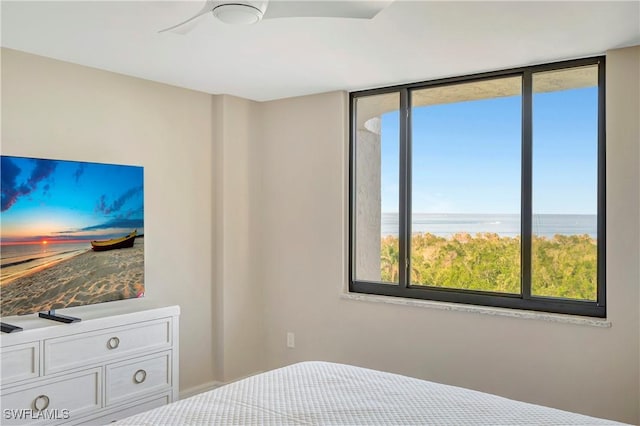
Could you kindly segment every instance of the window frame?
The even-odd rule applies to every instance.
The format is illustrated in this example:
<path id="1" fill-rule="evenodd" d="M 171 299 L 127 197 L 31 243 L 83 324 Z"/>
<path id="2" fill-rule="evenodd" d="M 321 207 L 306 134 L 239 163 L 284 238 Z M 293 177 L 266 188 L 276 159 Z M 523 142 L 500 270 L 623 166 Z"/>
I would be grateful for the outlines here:
<path id="1" fill-rule="evenodd" d="M 605 318 L 606 314 L 606 162 L 605 119 L 605 56 L 593 57 L 470 75 L 350 92 L 349 97 L 349 247 L 348 274 L 349 292 L 504 308 L 527 310 Z M 521 162 L 521 253 L 520 282 L 521 291 L 518 295 L 493 292 L 409 285 L 408 273 L 410 269 L 411 193 L 411 94 L 414 90 L 518 76 L 522 78 L 522 113 Z M 598 67 L 597 189 L 597 301 L 591 301 L 535 296 L 531 294 L 532 201 L 533 87 L 533 75 L 542 72 L 568 69 L 594 65 Z M 400 98 L 399 167 L 399 283 L 355 280 L 354 269 L 356 252 L 355 217 L 356 127 L 356 100 L 363 97 L 398 92 Z"/>

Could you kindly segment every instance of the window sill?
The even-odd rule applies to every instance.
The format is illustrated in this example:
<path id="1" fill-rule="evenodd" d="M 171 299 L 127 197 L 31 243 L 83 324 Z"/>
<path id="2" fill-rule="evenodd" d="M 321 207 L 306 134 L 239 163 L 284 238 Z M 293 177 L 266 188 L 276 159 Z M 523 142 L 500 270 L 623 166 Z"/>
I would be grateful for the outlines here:
<path id="1" fill-rule="evenodd" d="M 539 320 L 550 322 L 580 325 L 603 328 L 610 328 L 613 324 L 605 319 L 532 311 L 471 305 L 463 304 L 396 297 L 366 294 L 362 293 L 345 292 L 340 295 L 342 299 L 391 304 L 424 308 L 460 312 L 474 313 L 486 315 L 516 318 L 520 319 Z"/>

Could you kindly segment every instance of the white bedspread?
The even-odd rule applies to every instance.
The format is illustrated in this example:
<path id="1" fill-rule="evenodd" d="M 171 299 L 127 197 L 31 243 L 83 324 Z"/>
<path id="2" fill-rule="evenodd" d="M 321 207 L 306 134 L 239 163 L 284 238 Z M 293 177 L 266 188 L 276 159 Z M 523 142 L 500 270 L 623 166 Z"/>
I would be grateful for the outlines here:
<path id="1" fill-rule="evenodd" d="M 609 425 L 619 423 L 512 400 L 489 394 L 378 371 L 345 365 L 323 362 L 304 362 L 261 374 L 119 421 L 117 425 L 343 425 L 480 425 Z"/>

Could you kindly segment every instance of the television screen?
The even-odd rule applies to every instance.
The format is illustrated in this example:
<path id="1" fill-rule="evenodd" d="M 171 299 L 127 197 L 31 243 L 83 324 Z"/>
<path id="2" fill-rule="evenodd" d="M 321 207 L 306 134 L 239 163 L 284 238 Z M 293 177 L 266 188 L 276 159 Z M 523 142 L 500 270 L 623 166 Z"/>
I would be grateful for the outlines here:
<path id="1" fill-rule="evenodd" d="M 144 204 L 143 167 L 30 158 L 1 155 L 1 191 L 0 236 L 1 263 L 0 272 L 0 316 L 4 317 L 144 296 Z"/>

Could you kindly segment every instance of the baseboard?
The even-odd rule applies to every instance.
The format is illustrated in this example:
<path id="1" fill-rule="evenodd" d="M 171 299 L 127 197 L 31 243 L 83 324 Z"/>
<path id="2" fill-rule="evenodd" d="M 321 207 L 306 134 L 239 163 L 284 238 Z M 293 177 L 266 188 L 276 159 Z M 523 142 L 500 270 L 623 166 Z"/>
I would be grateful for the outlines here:
<path id="1" fill-rule="evenodd" d="M 263 370 L 256 372 L 227 382 L 213 381 L 209 382 L 190 388 L 183 390 L 179 391 L 179 399 L 184 399 L 195 395 L 204 392 L 215 389 L 224 385 L 238 381 L 264 372 Z"/>
<path id="2" fill-rule="evenodd" d="M 221 383 L 221 385 L 224 385 L 236 382 L 265 372 L 264 370 L 259 370 L 259 371 L 246 375 L 240 377 L 229 381 L 227 382 Z"/>
<path id="3" fill-rule="evenodd" d="M 225 384 L 218 381 L 212 381 L 194 387 L 179 391 L 179 399 L 184 399 L 206 391 L 212 390 L 221 386 Z"/>

